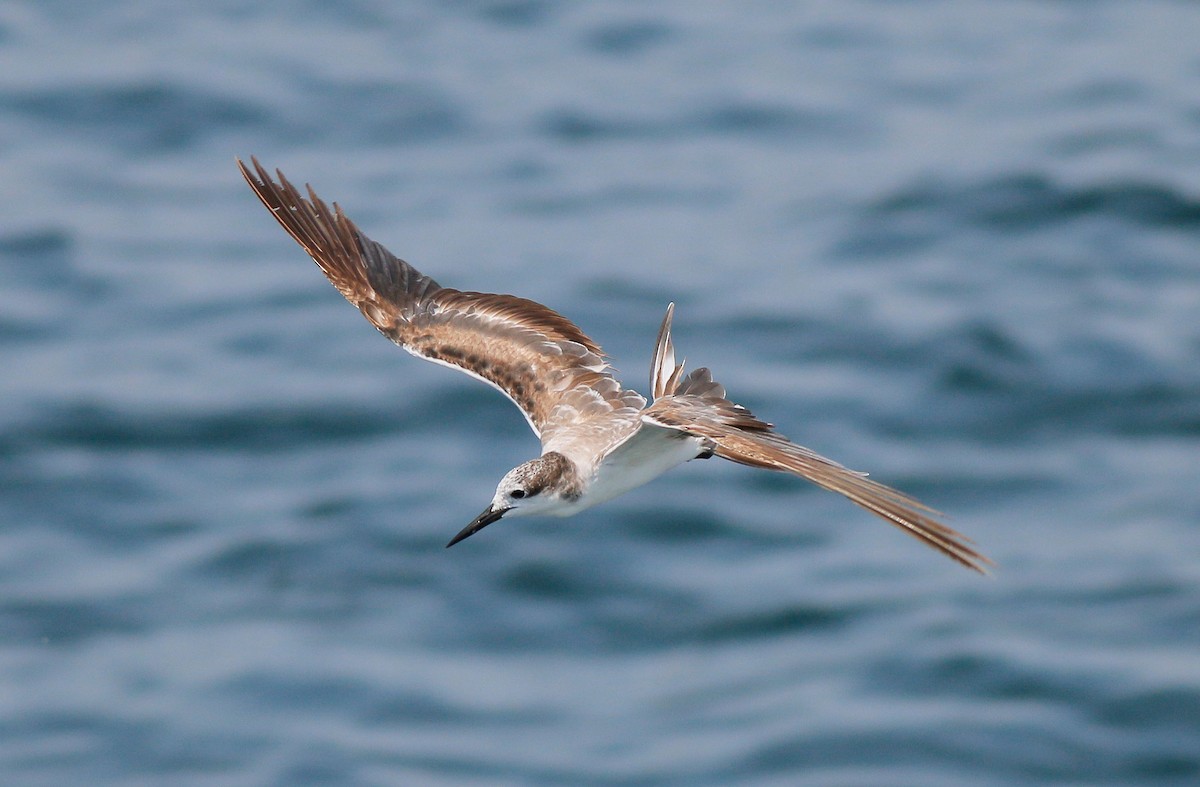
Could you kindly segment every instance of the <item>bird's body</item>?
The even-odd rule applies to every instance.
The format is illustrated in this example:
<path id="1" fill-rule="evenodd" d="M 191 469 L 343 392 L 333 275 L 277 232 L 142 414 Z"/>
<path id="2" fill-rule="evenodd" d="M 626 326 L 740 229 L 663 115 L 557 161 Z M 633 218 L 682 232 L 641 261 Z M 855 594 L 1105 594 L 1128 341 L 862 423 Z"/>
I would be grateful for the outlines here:
<path id="1" fill-rule="evenodd" d="M 501 479 L 490 506 L 450 541 L 449 547 L 505 515 L 569 516 L 642 485 L 689 459 L 717 456 L 751 466 L 792 473 L 843 495 L 971 569 L 982 572 L 990 561 L 971 547 L 967 539 L 934 518 L 937 513 L 913 499 L 787 440 L 744 408 L 727 399 L 725 389 L 703 367 L 685 375 L 682 364 L 676 364 L 670 331 L 674 305 L 669 306 L 658 336 L 651 372 L 651 401 L 617 382 L 599 347 L 569 320 L 539 303 L 515 296 L 461 291 L 441 286 L 361 233 L 335 203 L 332 210 L 309 187 L 307 199 L 277 170 L 278 182 L 254 159 L 254 172 L 238 161 L 247 182 L 288 233 L 303 246 L 338 290 L 384 335 L 417 357 L 464 371 L 500 390 L 519 407 L 542 444 L 542 455 L 513 469 Z"/>

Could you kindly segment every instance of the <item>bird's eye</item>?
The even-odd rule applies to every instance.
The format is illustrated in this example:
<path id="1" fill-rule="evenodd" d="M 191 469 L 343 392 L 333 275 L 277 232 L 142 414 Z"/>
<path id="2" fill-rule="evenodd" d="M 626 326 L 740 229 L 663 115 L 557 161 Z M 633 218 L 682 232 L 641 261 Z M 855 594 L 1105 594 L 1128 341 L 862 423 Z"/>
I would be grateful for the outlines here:
<path id="1" fill-rule="evenodd" d="M 526 494 L 525 490 L 517 488 L 510 492 L 510 497 L 515 499 L 519 499 L 524 498 Z"/>

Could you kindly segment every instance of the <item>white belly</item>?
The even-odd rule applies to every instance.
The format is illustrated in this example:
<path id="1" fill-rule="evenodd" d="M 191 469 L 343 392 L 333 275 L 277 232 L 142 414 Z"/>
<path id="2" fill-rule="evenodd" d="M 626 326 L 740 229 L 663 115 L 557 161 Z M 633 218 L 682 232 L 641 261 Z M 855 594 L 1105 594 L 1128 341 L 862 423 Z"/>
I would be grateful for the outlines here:
<path id="1" fill-rule="evenodd" d="M 676 466 L 697 457 L 705 448 L 703 439 L 672 430 L 644 424 L 639 431 L 605 458 L 575 509 L 579 511 L 613 498 L 650 481 Z"/>

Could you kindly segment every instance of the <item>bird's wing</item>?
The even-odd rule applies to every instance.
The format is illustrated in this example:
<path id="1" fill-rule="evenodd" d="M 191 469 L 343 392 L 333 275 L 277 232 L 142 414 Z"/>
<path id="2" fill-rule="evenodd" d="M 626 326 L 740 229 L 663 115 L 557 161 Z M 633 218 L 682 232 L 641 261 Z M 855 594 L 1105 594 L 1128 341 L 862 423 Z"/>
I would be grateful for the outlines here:
<path id="1" fill-rule="evenodd" d="M 675 365 L 670 334 L 672 310 L 668 309 L 658 340 L 652 374 L 655 400 L 642 414 L 643 421 L 655 426 L 677 430 L 706 438 L 717 456 L 749 466 L 791 473 L 844 496 L 856 504 L 888 521 L 968 568 L 984 574 L 992 561 L 974 549 L 969 539 L 935 519 L 937 512 L 912 498 L 790 441 L 774 431 L 772 425 L 757 419 L 749 410 L 728 400 L 723 386 L 713 380 L 708 370 L 700 368 L 682 377 L 682 365 Z"/>
<path id="2" fill-rule="evenodd" d="M 441 286 L 361 233 L 335 202 L 331 209 L 307 186 L 307 199 L 276 169 L 277 183 L 259 162 L 252 158 L 253 171 L 239 160 L 238 164 L 246 181 L 287 232 L 307 251 L 336 288 L 383 334 L 413 355 L 460 369 L 496 387 L 516 403 L 544 444 L 563 418 L 582 407 L 597 409 L 641 408 L 645 402 L 639 394 L 622 388 L 613 377 L 602 350 L 572 322 L 541 304 L 515 296 L 461 291 Z"/>

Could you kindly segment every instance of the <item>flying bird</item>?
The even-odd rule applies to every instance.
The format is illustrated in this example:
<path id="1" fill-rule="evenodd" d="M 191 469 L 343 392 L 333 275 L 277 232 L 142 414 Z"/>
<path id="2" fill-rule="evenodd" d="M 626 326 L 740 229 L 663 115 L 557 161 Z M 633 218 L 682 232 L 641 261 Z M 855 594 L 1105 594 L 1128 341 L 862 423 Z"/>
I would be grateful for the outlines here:
<path id="1" fill-rule="evenodd" d="M 335 202 L 331 208 L 308 186 L 305 196 L 277 169 L 276 179 L 252 156 L 253 171 L 238 159 L 243 177 L 282 227 L 305 249 L 336 288 L 387 338 L 417 357 L 456 368 L 497 388 L 518 406 L 542 444 L 541 455 L 510 470 L 502 478 L 489 505 L 449 541 L 448 548 L 504 517 L 531 515 L 570 516 L 647 483 L 673 467 L 693 459 L 716 456 L 745 465 L 793 474 L 844 496 L 968 568 L 984 574 L 991 561 L 973 548 L 969 539 L 937 520 L 939 513 L 908 496 L 792 442 L 726 396 L 726 391 L 704 367 L 685 374 L 683 364 L 676 363 L 671 333 L 674 304 L 668 306 L 656 342 L 650 377 L 651 402 L 617 382 L 601 348 L 570 320 L 538 302 L 511 295 L 464 291 L 442 286 L 364 235 Z"/>

